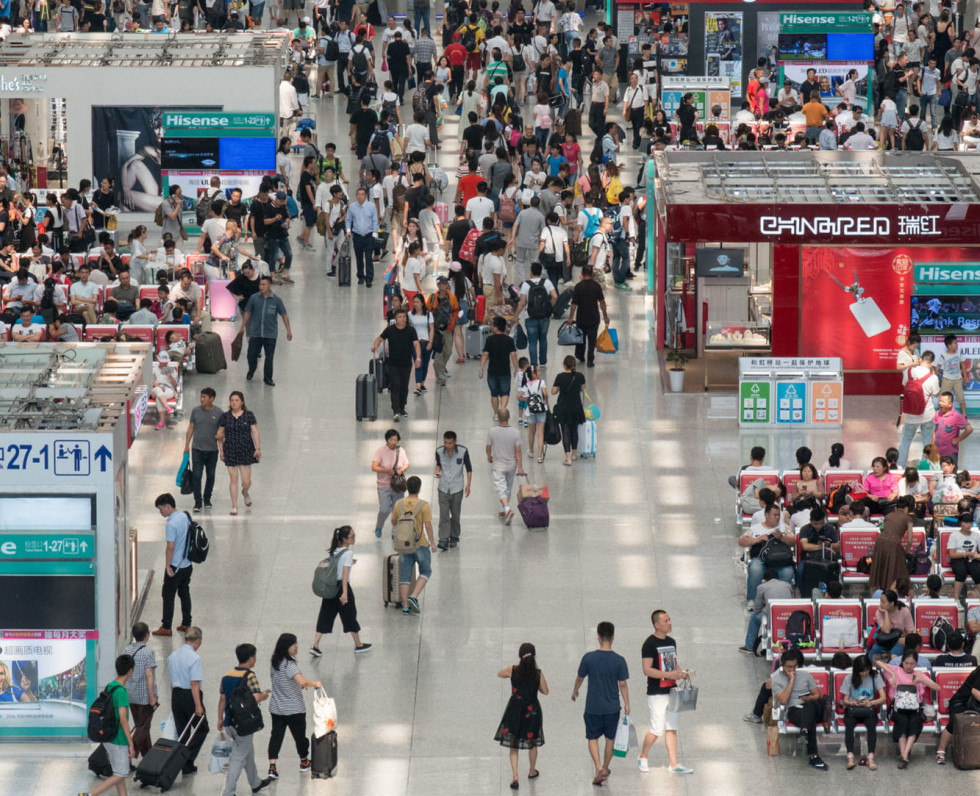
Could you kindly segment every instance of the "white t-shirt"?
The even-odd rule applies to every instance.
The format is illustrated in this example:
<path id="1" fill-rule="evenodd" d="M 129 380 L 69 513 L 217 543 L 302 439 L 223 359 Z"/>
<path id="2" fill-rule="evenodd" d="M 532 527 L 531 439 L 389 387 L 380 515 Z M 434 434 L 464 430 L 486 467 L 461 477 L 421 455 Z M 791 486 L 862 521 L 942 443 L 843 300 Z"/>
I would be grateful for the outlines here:
<path id="1" fill-rule="evenodd" d="M 849 136 L 845 144 L 845 148 L 855 151 L 863 151 L 873 149 L 875 145 L 875 140 L 865 132 L 858 132 Z"/>
<path id="2" fill-rule="evenodd" d="M 422 124 L 412 123 L 405 128 L 405 134 L 406 140 L 405 149 L 406 155 L 415 152 L 425 152 L 427 148 L 428 134 L 428 128 Z"/>
<path id="3" fill-rule="evenodd" d="M 345 568 L 352 568 L 355 562 L 353 555 L 353 552 L 349 546 L 344 548 L 338 548 L 333 554 L 340 557 L 337 568 L 337 577 L 338 581 L 342 581 L 343 577 L 343 572 Z"/>
<path id="4" fill-rule="evenodd" d="M 948 552 L 975 552 L 980 551 L 980 532 L 973 530 L 969 535 L 965 535 L 957 530 L 950 535 L 947 546 Z"/>
<path id="5" fill-rule="evenodd" d="M 76 297 L 89 299 L 97 296 L 100 287 L 91 281 L 84 283 L 80 281 L 72 284 L 69 291 L 70 295 Z"/>
<path id="6" fill-rule="evenodd" d="M 540 240 L 544 242 L 544 252 L 555 256 L 556 262 L 564 262 L 565 258 L 564 244 L 568 243 L 568 236 L 567 231 L 558 226 L 547 225 L 541 233 Z"/>
<path id="7" fill-rule="evenodd" d="M 532 191 L 535 196 L 536 194 L 542 190 L 548 175 L 543 171 L 533 172 L 535 171 L 527 171 L 525 175 L 524 182 L 525 187 Z"/>
<path id="8" fill-rule="evenodd" d="M 905 415 L 905 423 L 932 423 L 935 414 L 935 410 L 932 399 L 940 395 L 940 384 L 937 376 L 933 374 L 922 383 L 923 393 L 926 399 L 925 411 L 917 415 Z M 910 380 L 921 379 L 931 370 L 922 365 L 915 365 L 907 371 Z"/>
<path id="9" fill-rule="evenodd" d="M 494 211 L 494 204 L 492 200 L 485 196 L 475 196 L 468 201 L 465 209 L 470 214 L 470 218 L 477 229 L 482 229 L 484 219 L 489 218 Z"/>
<path id="10" fill-rule="evenodd" d="M 494 284 L 494 275 L 500 275 L 502 282 L 507 272 L 506 263 L 502 257 L 492 254 L 487 254 L 482 257 L 481 275 L 484 284 Z"/>
<path id="11" fill-rule="evenodd" d="M 425 277 L 425 261 L 418 257 L 409 257 L 404 266 L 405 289 L 410 290 L 415 290 L 415 275 L 417 274 L 420 281 Z"/>
<path id="12" fill-rule="evenodd" d="M 55 305 L 63 305 L 67 303 L 64 287 L 56 284 L 54 288 L 53 301 Z M 39 282 L 36 288 L 33 300 L 39 303 L 43 298 L 46 288 L 43 282 Z"/>
<path id="13" fill-rule="evenodd" d="M 202 231 L 207 234 L 213 245 L 216 244 L 222 235 L 224 235 L 227 221 L 222 218 L 209 218 L 202 223 Z"/>
<path id="14" fill-rule="evenodd" d="M 32 323 L 24 327 L 22 324 L 16 324 L 11 327 L 12 338 L 16 339 L 21 336 L 29 336 L 44 332 L 44 325 Z"/>
<path id="15" fill-rule="evenodd" d="M 429 339 L 429 326 L 433 321 L 433 317 L 431 313 L 420 315 L 414 312 L 408 312 L 408 318 L 410 323 L 415 330 L 420 341 L 427 342 Z"/>
<path id="16" fill-rule="evenodd" d="M 592 266 L 596 268 L 600 268 L 604 267 L 608 259 L 609 245 L 605 234 L 601 232 L 595 232 L 589 242 L 589 261 Z"/>

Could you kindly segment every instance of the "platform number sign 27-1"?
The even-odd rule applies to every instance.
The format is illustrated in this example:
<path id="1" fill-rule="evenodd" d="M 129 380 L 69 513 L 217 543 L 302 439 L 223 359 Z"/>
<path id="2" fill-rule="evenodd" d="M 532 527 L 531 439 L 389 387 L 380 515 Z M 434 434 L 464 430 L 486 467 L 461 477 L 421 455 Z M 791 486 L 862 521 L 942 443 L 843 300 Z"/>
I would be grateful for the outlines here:
<path id="1" fill-rule="evenodd" d="M 766 381 L 742 381 L 740 385 L 740 418 L 742 423 L 769 423 L 771 419 L 771 383 Z"/>

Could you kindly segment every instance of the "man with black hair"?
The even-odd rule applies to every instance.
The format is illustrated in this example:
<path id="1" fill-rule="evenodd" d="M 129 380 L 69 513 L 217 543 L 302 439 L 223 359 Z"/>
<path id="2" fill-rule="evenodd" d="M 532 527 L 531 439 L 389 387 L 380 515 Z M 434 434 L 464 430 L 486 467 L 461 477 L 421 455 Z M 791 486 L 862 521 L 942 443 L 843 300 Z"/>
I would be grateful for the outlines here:
<path id="1" fill-rule="evenodd" d="M 404 95 L 407 82 L 412 69 L 412 57 L 409 44 L 403 40 L 402 32 L 396 29 L 391 42 L 387 46 L 385 56 L 395 91 L 398 95 L 400 104 L 404 104 Z"/>
<path id="2" fill-rule="evenodd" d="M 137 756 L 129 724 L 129 714 L 130 702 L 127 690 L 127 684 L 134 672 L 134 658 L 127 653 L 117 657 L 115 661 L 116 678 L 105 687 L 111 697 L 111 709 L 117 712 L 118 720 L 118 727 L 116 735 L 103 745 L 107 754 L 112 773 L 109 777 L 83 796 L 97 796 L 115 788 L 116 792 L 122 796 L 127 793 L 126 780 L 130 773 L 131 759 Z"/>
<path id="3" fill-rule="evenodd" d="M 370 106 L 370 98 L 366 95 L 361 95 L 360 106 L 351 116 L 349 133 L 354 138 L 356 149 L 356 155 L 358 159 L 364 159 L 378 123 L 378 115 Z"/>
<path id="4" fill-rule="evenodd" d="M 157 497 L 154 505 L 166 522 L 166 546 L 164 576 L 162 588 L 163 614 L 160 628 L 152 632 L 156 636 L 172 636 L 172 624 L 176 595 L 180 598 L 182 621 L 177 630 L 184 633 L 192 623 L 192 605 L 190 591 L 190 583 L 193 570 L 192 564 L 186 555 L 190 520 L 184 512 L 176 511 L 176 501 L 171 493 L 163 493 Z"/>
<path id="5" fill-rule="evenodd" d="M 772 688 L 774 705 L 778 704 L 787 708 L 786 715 L 789 722 L 806 732 L 806 741 L 810 767 L 826 771 L 828 767 L 818 754 L 817 737 L 817 725 L 823 718 L 823 702 L 820 690 L 810 672 L 798 671 L 804 663 L 804 658 L 799 649 L 794 647 L 783 653 L 780 659 L 780 668 L 772 676 Z"/>
<path id="6" fill-rule="evenodd" d="M 134 757 L 145 756 L 151 748 L 150 732 L 153 713 L 158 704 L 158 694 L 156 674 L 157 665 L 155 651 L 149 646 L 150 632 L 145 622 L 137 622 L 132 629 L 133 642 L 124 649 L 123 653 L 132 657 L 134 661 L 134 670 L 126 685 L 133 721 L 132 741 L 134 748 Z"/>
<path id="7" fill-rule="evenodd" d="M 976 667 L 978 664 L 977 658 L 970 654 L 966 654 L 965 649 L 965 639 L 961 630 L 956 630 L 949 638 L 947 642 L 948 652 L 937 656 L 934 662 L 935 667 Z"/>
<path id="8" fill-rule="evenodd" d="M 240 735 L 234 726 L 230 724 L 229 700 L 235 690 L 240 687 L 243 681 L 257 703 L 264 701 L 270 697 L 270 690 L 262 691 L 255 674 L 252 670 L 256 663 L 256 646 L 247 643 L 236 646 L 237 665 L 223 676 L 220 682 L 218 708 L 218 730 L 225 733 L 232 741 L 232 749 L 223 792 L 223 796 L 235 796 L 237 782 L 244 768 L 248 784 L 254 793 L 261 791 L 272 783 L 272 778 L 261 779 L 256 768 L 253 740 L 254 734 Z"/>

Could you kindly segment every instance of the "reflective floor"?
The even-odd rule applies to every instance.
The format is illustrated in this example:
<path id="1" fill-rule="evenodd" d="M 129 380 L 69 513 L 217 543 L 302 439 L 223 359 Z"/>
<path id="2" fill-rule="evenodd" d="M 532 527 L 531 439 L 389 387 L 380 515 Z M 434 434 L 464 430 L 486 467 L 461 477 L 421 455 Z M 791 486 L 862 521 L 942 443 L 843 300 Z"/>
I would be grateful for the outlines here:
<path id="1" fill-rule="evenodd" d="M 976 791 L 980 775 L 937 768 L 920 743 L 909 771 L 897 772 L 894 745 L 883 737 L 879 744 L 880 770 L 846 772 L 836 744 L 825 748 L 830 773 L 812 772 L 785 742 L 782 758 L 767 758 L 763 727 L 743 723 L 767 667 L 736 652 L 744 636 L 743 576 L 736 564 L 731 490 L 725 482 L 753 444 L 765 444 L 775 465 L 788 466 L 804 441 L 823 462 L 833 441 L 843 438 L 851 461 L 865 466 L 896 438 L 891 405 L 870 399 L 847 399 L 845 431 L 739 435 L 733 396 L 664 395 L 651 333 L 653 301 L 640 291 L 606 293 L 622 348 L 586 372 L 588 393 L 601 408 L 597 457 L 565 468 L 554 449 L 543 464 L 529 464 L 530 480 L 550 486 L 551 528 L 545 532 L 501 525 L 483 448 L 491 420 L 488 392 L 474 362 L 453 366 L 449 386 L 409 399 L 409 419 L 399 426 L 413 473 L 422 477 L 424 498 L 434 497 L 433 452 L 445 430 L 454 429 L 476 465 L 471 496 L 464 503 L 460 548 L 437 555 L 419 616 L 383 608 L 379 592 L 382 559 L 391 544 L 372 535 L 377 506 L 370 460 L 391 420 L 354 421 L 354 377 L 366 371 L 371 341 L 381 328 L 380 288 L 340 288 L 324 275 L 321 240 L 314 252 L 298 254 L 293 272 L 297 285 L 280 287 L 296 335 L 290 344 L 280 337 L 274 389 L 244 379 L 244 361 L 217 375 L 188 378 L 188 407 L 201 386 L 214 386 L 223 405 L 230 390 L 243 389 L 261 429 L 264 459 L 254 470 L 253 507 L 234 518 L 228 515 L 227 475 L 219 470 L 214 512 L 203 516 L 214 550 L 193 578 L 194 622 L 202 627 L 206 709 L 216 714 L 218 678 L 234 664 L 234 645 L 249 641 L 259 647 L 258 679 L 268 688 L 268 659 L 280 632 L 299 635 L 303 675 L 321 680 L 338 704 L 340 765 L 336 779 L 314 781 L 298 771 L 298 757 L 288 738 L 280 756 L 280 780 L 267 791 L 282 794 L 490 794 L 507 792 L 511 778 L 507 755 L 492 739 L 510 691 L 495 672 L 516 661 L 519 644 L 533 641 L 552 693 L 542 699 L 546 742 L 539 755 L 540 779 L 527 781 L 527 755 L 521 754 L 521 792 L 569 795 L 595 793 L 582 725 L 582 704 L 569 700 L 579 658 L 595 646 L 595 624 L 604 619 L 616 624 L 615 647 L 630 664 L 630 696 L 641 735 L 648 720 L 639 652 L 655 608 L 671 612 L 681 666 L 696 670 L 700 708 L 681 717 L 680 758 L 695 774 L 683 777 L 668 774 L 663 746 L 653 748 L 649 774 L 637 772 L 635 751 L 626 760 L 615 759 L 605 789 L 613 793 L 734 794 L 797 788 L 874 788 L 894 794 L 919 793 L 926 782 Z M 132 450 L 130 522 L 139 528 L 141 566 L 153 566 L 158 574 L 143 616 L 152 628 L 159 625 L 164 523 L 152 506 L 156 494 L 173 490 L 186 427 L 186 419 L 164 432 L 145 426 Z M 308 584 L 335 526 L 351 522 L 358 532 L 353 575 L 363 639 L 375 647 L 356 658 L 349 637 L 325 637 L 320 660 L 307 655 L 319 604 Z M 0 746 L 0 795 L 11 796 L 76 794 L 94 784 L 84 762 L 89 746 Z M 194 777 L 179 779 L 171 793 L 218 794 L 222 779 L 207 774 L 207 744 Z M 346 119 L 338 101 L 322 101 L 319 142 L 346 137 Z M 180 639 L 151 641 L 161 663 L 161 720 L 169 711 L 169 684 L 162 663 Z M 449 172 L 457 153 L 452 120 L 440 159 Z M 266 769 L 267 728 L 256 739 L 259 772 Z M 968 443 L 964 465 L 980 465 L 980 453 Z M 552 350 L 549 382 L 559 371 L 560 353 Z M 234 333 L 233 324 L 218 325 L 227 345 Z M 635 174 L 639 159 L 629 158 L 626 174 Z"/>

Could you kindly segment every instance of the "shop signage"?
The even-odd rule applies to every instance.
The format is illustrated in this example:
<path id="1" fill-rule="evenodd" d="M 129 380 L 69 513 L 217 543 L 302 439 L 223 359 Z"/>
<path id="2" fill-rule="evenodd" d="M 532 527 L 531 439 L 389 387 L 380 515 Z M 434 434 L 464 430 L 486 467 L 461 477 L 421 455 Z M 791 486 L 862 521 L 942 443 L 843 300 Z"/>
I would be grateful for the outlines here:
<path id="1" fill-rule="evenodd" d="M 163 126 L 167 136 L 188 137 L 202 136 L 219 137 L 227 133 L 238 136 L 259 135 L 270 135 L 276 124 L 275 116 L 271 113 L 255 112 L 224 113 L 211 111 L 188 111 L 174 110 L 163 112 Z"/>
<path id="2" fill-rule="evenodd" d="M 763 216 L 760 219 L 760 231 L 765 235 L 777 235 L 787 232 L 797 235 L 815 234 L 819 235 L 880 237 L 891 235 L 891 219 L 868 216 L 864 217 L 839 217 Z M 939 215 L 905 216 L 900 214 L 897 219 L 900 235 L 916 234 L 925 236 L 942 235 L 937 226 Z"/>
<path id="3" fill-rule="evenodd" d="M 45 74 L 25 74 L 14 77 L 8 77 L 0 72 L 0 92 L 39 93 L 44 90 L 44 86 L 39 84 L 47 80 L 48 76 Z"/>
<path id="4" fill-rule="evenodd" d="M 830 30 L 837 32 L 851 31 L 858 32 L 871 32 L 872 18 L 870 14 L 864 13 L 845 13 L 823 12 L 818 13 L 802 12 L 788 12 L 780 14 L 780 31 L 796 33 L 809 31 L 824 33 Z"/>
<path id="5" fill-rule="evenodd" d="M 0 537 L 0 560 L 37 560 L 68 559 L 73 560 L 90 559 L 94 557 L 93 535 L 89 533 L 2 533 Z"/>
<path id="6" fill-rule="evenodd" d="M 922 263 L 914 265 L 914 276 L 916 284 L 929 283 L 980 283 L 980 263 L 964 263 Z"/>

